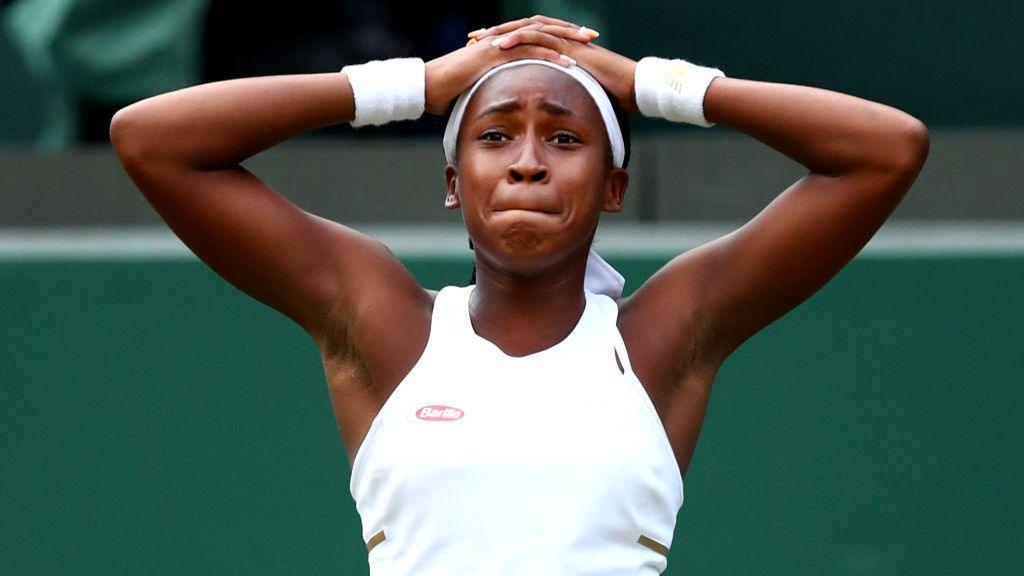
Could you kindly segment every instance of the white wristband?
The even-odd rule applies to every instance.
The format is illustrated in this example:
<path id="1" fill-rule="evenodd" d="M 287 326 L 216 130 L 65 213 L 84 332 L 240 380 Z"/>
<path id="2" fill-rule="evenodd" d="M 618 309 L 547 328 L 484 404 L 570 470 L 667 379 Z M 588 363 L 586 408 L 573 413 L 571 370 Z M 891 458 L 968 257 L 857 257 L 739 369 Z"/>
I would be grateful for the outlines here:
<path id="1" fill-rule="evenodd" d="M 377 60 L 358 65 L 345 66 L 341 72 L 346 74 L 353 91 L 355 103 L 355 119 L 350 123 L 354 127 L 385 124 L 392 121 L 416 119 L 423 115 L 425 104 L 425 64 L 421 58 L 397 58 L 383 61 Z"/>
<path id="2" fill-rule="evenodd" d="M 704 96 L 712 80 L 717 77 L 725 77 L 724 73 L 718 69 L 700 66 L 681 59 L 670 60 L 654 57 L 644 57 L 637 64 L 635 74 L 635 94 L 639 111 L 646 116 L 662 118 L 675 122 L 684 122 L 704 127 L 710 127 L 714 125 L 706 120 L 703 111 Z"/>

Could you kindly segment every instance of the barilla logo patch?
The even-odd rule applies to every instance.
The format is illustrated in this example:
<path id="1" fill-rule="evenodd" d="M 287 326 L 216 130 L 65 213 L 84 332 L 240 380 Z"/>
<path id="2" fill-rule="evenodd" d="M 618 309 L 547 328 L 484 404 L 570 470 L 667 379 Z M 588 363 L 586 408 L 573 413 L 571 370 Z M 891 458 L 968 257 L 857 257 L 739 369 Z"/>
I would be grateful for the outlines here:
<path id="1" fill-rule="evenodd" d="M 464 415 L 464 411 L 453 407 L 442 405 L 429 405 L 418 408 L 415 414 L 416 418 L 427 421 L 453 421 L 461 419 Z"/>

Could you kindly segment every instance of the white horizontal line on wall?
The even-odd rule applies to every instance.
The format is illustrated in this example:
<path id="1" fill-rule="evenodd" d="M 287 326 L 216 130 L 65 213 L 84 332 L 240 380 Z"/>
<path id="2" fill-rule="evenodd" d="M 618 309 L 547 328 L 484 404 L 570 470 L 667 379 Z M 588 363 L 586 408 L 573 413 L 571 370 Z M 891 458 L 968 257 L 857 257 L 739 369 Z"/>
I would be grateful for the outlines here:
<path id="1" fill-rule="evenodd" d="M 141 260 L 183 260 L 195 258 L 191 252 L 169 229 L 160 227 L 126 228 L 76 228 L 32 229 L 0 228 L 0 260 L 70 259 Z M 860 256 L 975 255 L 1024 254 L 1024 223 L 958 223 L 900 223 L 883 227 L 862 252 Z M 738 224 L 714 223 L 707 224 L 603 225 L 598 232 L 594 246 L 602 255 L 670 257 L 728 233 L 737 228 Z M 458 225 L 355 225 L 356 229 L 380 240 L 399 256 L 420 257 L 471 257 L 465 229 Z"/>

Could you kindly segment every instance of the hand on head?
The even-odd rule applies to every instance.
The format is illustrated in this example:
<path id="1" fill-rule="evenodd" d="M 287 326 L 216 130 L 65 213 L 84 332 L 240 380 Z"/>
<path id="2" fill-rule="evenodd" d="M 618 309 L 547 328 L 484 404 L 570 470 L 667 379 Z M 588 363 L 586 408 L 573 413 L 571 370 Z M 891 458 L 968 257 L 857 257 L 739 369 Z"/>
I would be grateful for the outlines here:
<path id="1" fill-rule="evenodd" d="M 600 35 L 597 31 L 565 21 L 541 15 L 536 15 L 529 18 L 524 18 L 488 28 L 483 28 L 466 34 L 470 39 L 467 43 L 467 47 L 483 41 L 490 41 L 492 45 L 501 44 L 511 36 L 518 32 L 508 43 L 509 48 L 525 38 L 529 38 L 534 35 L 526 33 L 533 31 L 551 35 L 566 40 L 587 43 Z"/>
<path id="2" fill-rule="evenodd" d="M 428 62 L 426 66 L 426 111 L 435 114 L 443 114 L 453 99 L 470 87 L 488 70 L 505 62 L 526 58 L 538 58 L 551 61 L 563 66 L 579 65 L 592 74 L 616 100 L 621 108 L 630 113 L 636 111 L 633 83 L 636 62 L 590 42 L 597 37 L 597 32 L 568 22 L 544 16 L 538 15 L 471 32 L 468 46 Z"/>

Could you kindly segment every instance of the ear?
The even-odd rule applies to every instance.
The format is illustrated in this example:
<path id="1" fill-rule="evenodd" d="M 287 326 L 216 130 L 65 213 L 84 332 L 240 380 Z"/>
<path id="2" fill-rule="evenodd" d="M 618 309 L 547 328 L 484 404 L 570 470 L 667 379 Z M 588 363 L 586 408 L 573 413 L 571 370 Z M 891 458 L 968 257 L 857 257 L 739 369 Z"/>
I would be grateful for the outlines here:
<path id="1" fill-rule="evenodd" d="M 623 205 L 625 192 L 628 185 L 629 179 L 628 173 L 625 169 L 612 167 L 610 172 L 605 191 L 603 200 L 602 211 L 607 212 L 621 212 Z"/>
<path id="2" fill-rule="evenodd" d="M 445 169 L 444 175 L 446 186 L 445 208 L 450 209 L 457 209 L 461 207 L 459 196 L 458 181 L 458 174 L 456 166 L 452 164 L 448 164 Z"/>

